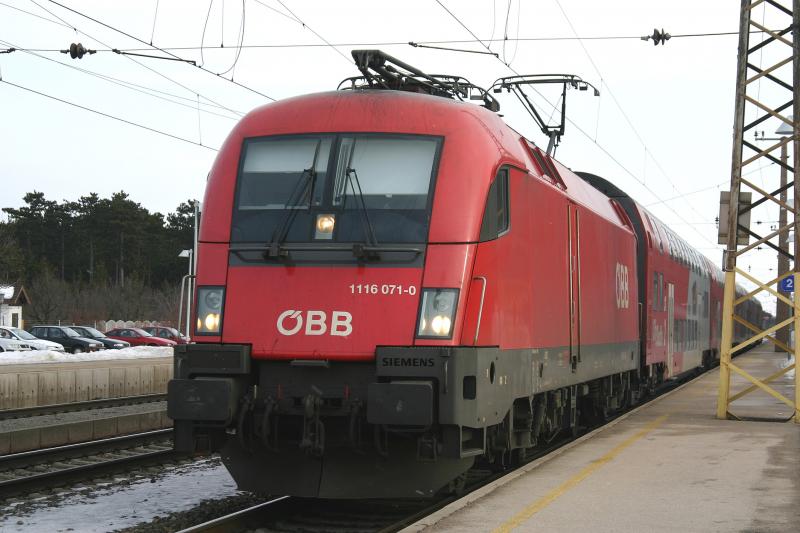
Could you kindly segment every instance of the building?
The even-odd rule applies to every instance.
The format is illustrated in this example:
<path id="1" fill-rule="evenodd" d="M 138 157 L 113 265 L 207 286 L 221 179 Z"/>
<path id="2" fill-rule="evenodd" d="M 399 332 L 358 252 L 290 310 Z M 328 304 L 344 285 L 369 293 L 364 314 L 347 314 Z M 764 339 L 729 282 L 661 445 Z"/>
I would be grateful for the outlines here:
<path id="1" fill-rule="evenodd" d="M 30 300 L 23 286 L 21 284 L 17 286 L 11 285 L 0 285 L 0 325 L 4 326 L 23 327 L 23 306 L 29 304 Z"/>

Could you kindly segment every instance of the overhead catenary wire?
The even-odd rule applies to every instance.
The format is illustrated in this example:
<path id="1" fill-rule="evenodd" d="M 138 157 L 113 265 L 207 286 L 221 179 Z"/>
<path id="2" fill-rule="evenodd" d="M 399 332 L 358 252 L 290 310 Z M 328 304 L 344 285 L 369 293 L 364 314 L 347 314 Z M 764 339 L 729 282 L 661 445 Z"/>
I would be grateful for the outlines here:
<path id="1" fill-rule="evenodd" d="M 723 186 L 729 184 L 729 180 L 707 187 L 687 192 L 682 194 L 645 205 L 644 207 L 648 207 L 674 200 L 682 197 L 696 194 L 714 189 L 718 189 Z M 754 173 L 763 171 L 764 169 L 774 165 L 776 163 L 770 163 L 767 165 L 763 165 L 752 169 L 742 174 L 743 177 Z"/>
<path id="2" fill-rule="evenodd" d="M 61 21 L 53 20 L 38 14 L 20 8 L 15 6 L 10 5 L 6 3 L 0 2 L 0 6 L 15 10 L 27 15 L 67 28 L 74 31 L 74 28 L 68 24 Z"/>
<path id="3" fill-rule="evenodd" d="M 54 0 L 46 0 L 49 2 L 88 20 L 143 44 L 150 46 L 154 49 L 174 58 L 185 62 L 186 60 L 169 51 L 155 45 L 150 45 L 145 41 L 129 33 L 117 28 L 79 11 L 64 5 Z M 266 98 L 271 101 L 276 101 L 276 99 L 262 92 L 236 81 L 224 77 L 211 71 L 200 65 L 196 65 L 197 68 L 204 72 L 238 86 L 260 96 Z"/>
<path id="4" fill-rule="evenodd" d="M 447 51 L 467 53 L 489 55 L 498 56 L 498 53 L 494 52 L 490 50 L 485 51 L 481 50 L 473 50 L 458 48 L 440 46 L 423 44 L 415 42 L 408 42 L 407 44 L 413 47 L 417 48 L 421 48 Z"/>
<path id="5" fill-rule="evenodd" d="M 438 49 L 433 45 L 462 44 L 502 42 L 501 38 L 491 39 L 445 40 L 386 41 L 370 42 L 307 43 L 260 43 L 242 44 L 241 49 L 273 49 L 316 48 L 331 47 L 335 48 L 360 47 L 368 47 L 409 46 L 431 48 Z M 641 39 L 637 37 L 553 37 L 551 38 L 509 38 L 508 41 L 565 41 L 619 39 Z M 189 45 L 187 46 L 161 46 L 160 49 L 164 51 L 201 51 L 209 48 L 204 45 Z M 113 52 L 117 50 L 121 52 L 139 52 L 151 50 L 151 48 L 131 47 L 129 48 L 96 48 L 97 52 Z M 60 49 L 44 48 L 30 48 L 31 50 L 43 52 L 58 52 Z M 739 34 L 728 32 L 713 34 L 706 34 L 717 36 Z M 494 55 L 494 52 L 480 52 L 486 55 Z M 437 48 L 450 51 L 451 49 L 443 47 Z M 344 56 L 351 64 L 350 59 Z M 55 22 L 45 18 L 44 20 Z M 466 50 L 453 50 L 457 51 L 468 51 Z"/>
<path id="6" fill-rule="evenodd" d="M 73 25 L 46 8 L 39 3 L 34 0 L 29 0 L 36 6 L 45 11 L 57 19 L 65 25 L 71 28 L 74 32 L 79 33 L 78 28 Z"/>
<path id="7" fill-rule="evenodd" d="M 576 123 L 568 117 L 565 118 L 570 124 L 590 141 L 628 175 L 636 181 L 652 195 L 659 200 L 660 197 L 648 185 L 625 166 L 612 154 L 595 139 L 594 139 L 582 128 Z M 440 0 L 434 0 L 463 28 L 478 42 L 488 49 L 488 46 L 482 41 Z M 680 219 L 690 225 L 691 229 L 707 242 L 715 246 L 717 245 L 695 227 L 688 223 L 680 214 L 667 204 L 663 205 Z M 545 100 L 552 107 L 556 107 L 534 87 L 532 87 L 533 91 L 541 98 Z M 501 59 L 497 59 L 516 75 L 520 75 L 515 69 Z"/>
<path id="8" fill-rule="evenodd" d="M 234 70 L 239 60 L 242 50 L 242 45 L 244 40 L 246 19 L 246 1 L 242 0 L 242 11 L 239 32 L 237 39 L 237 44 L 238 42 L 236 53 L 233 62 L 229 68 L 224 71 L 216 73 L 221 76 Z M 231 79 L 233 79 L 233 72 L 231 75 Z"/>
<path id="9" fill-rule="evenodd" d="M 640 133 L 631 120 L 614 93 L 610 85 L 606 81 L 605 88 L 615 105 L 622 115 L 630 129 L 631 129 L 644 149 L 644 159 L 645 179 L 646 177 L 646 167 L 648 156 L 655 164 L 658 169 L 671 185 L 674 191 L 677 191 L 677 187 L 673 180 L 667 175 L 659 161 L 655 157 Z M 584 53 L 597 74 L 601 79 L 605 78 L 587 48 L 581 39 L 577 39 Z M 576 38 L 578 34 L 567 13 L 561 4 L 560 0 L 554 0 Z M 676 199 L 682 199 L 686 204 L 694 213 L 703 218 L 703 214 L 698 211 L 686 200 L 685 196 L 677 196 Z"/>
<path id="10" fill-rule="evenodd" d="M 490 38 L 487 41 L 491 43 L 494 38 L 496 26 L 496 6 L 497 0 L 492 0 L 492 30 Z"/>
<path id="11" fill-rule="evenodd" d="M 267 4 L 261 0 L 253 0 L 257 3 L 263 6 L 263 7 L 272 11 L 294 22 L 302 24 L 302 22 L 296 18 L 277 9 Z"/>
<path id="12" fill-rule="evenodd" d="M 158 13 L 158 11 L 160 0 L 156 0 L 155 12 L 154 13 L 153 22 L 150 41 L 150 45 L 152 45 L 154 37 L 154 35 Z"/>
<path id="13" fill-rule="evenodd" d="M 205 36 L 212 6 L 213 6 L 214 0 L 210 0 L 205 21 L 204 23 L 199 50 L 200 50 L 201 59 L 200 66 L 202 66 L 205 64 L 204 51 L 204 44 Z"/>
<path id="14" fill-rule="evenodd" d="M 346 60 L 348 64 L 352 64 L 352 59 L 343 53 L 338 48 L 309 26 L 302 20 L 281 0 L 277 0 L 280 5 L 294 18 L 294 20 L 312 33 L 324 43 L 331 48 L 338 54 Z M 261 1 L 259 4 L 264 5 Z"/>
<path id="15" fill-rule="evenodd" d="M 503 61 L 510 65 L 516 57 L 519 46 L 519 40 L 517 39 L 511 39 L 514 44 L 514 51 L 511 60 L 506 60 L 506 46 L 509 40 L 508 37 L 508 24 L 513 0 L 508 0 L 508 6 L 506 15 L 503 45 Z M 516 36 L 518 38 L 519 36 L 521 13 L 521 1 L 517 0 L 517 13 Z"/>
<path id="16" fill-rule="evenodd" d="M 244 113 L 226 106 L 204 95 L 180 82 L 145 64 L 126 54 L 124 57 L 145 69 L 193 94 L 198 94 L 207 101 L 217 105 L 224 110 L 243 117 Z M 108 44 L 88 33 L 84 31 L 79 31 L 76 26 L 70 25 L 76 33 L 80 33 L 96 41 L 104 46 L 109 46 Z M 45 11 L 66 23 L 65 21 L 43 6 L 35 4 Z M 30 51 L 36 52 L 40 50 L 26 48 Z"/>
<path id="17" fill-rule="evenodd" d="M 198 146 L 215 152 L 219 150 L 210 146 L 204 145 L 198 142 L 173 134 L 116 116 L 51 95 L 31 88 L 16 84 L 4 79 L 0 79 L 0 83 L 47 98 L 85 111 L 117 121 L 161 135 L 177 140 Z"/>
<path id="18" fill-rule="evenodd" d="M 18 46 L 13 43 L 0 39 L 0 44 L 15 47 L 15 50 L 26 53 L 38 58 L 75 71 L 91 76 L 136 92 L 174 104 L 194 110 L 196 106 L 195 100 L 157 89 L 117 78 L 53 59 L 32 51 L 27 50 Z M 235 121 L 240 118 L 237 116 L 230 116 L 207 109 L 201 108 L 201 112 L 213 115 L 230 120 Z M 218 109 L 222 109 L 218 105 L 205 102 L 199 105 Z M 193 102 L 191 105 L 184 102 Z M 183 100 L 183 102 L 175 101 L 177 100 Z M 195 96 L 199 99 L 199 94 Z"/>
<path id="19" fill-rule="evenodd" d="M 448 39 L 444 40 L 430 39 L 413 41 L 420 44 L 457 44 L 511 42 L 535 42 L 591 40 L 630 40 L 641 41 L 641 36 L 628 35 L 626 36 L 579 36 L 523 37 L 509 37 L 508 39 L 492 37 L 485 39 L 476 38 L 472 39 Z M 277 43 L 245 44 L 242 48 L 302 48 L 325 47 L 388 46 L 395 46 L 408 45 L 409 41 L 376 41 L 374 42 L 304 43 Z M 709 32 L 707 33 L 685 34 L 672 35 L 672 38 L 690 38 L 736 36 L 739 32 Z M 163 46 L 162 50 L 198 50 L 199 46 Z M 290 18 L 290 20 L 302 24 L 302 22 Z M 146 50 L 133 48 L 125 50 Z M 750 33 L 764 33 L 760 31 L 754 31 Z"/>
<path id="20" fill-rule="evenodd" d="M 678 195 L 668 198 L 663 199 L 644 205 L 645 208 L 650 207 L 679 199 L 711 190 L 718 189 L 728 183 L 728 181 L 724 181 L 714 185 L 691 191 Z"/>
<path id="21" fill-rule="evenodd" d="M 444 40 L 430 39 L 413 41 L 418 44 L 435 45 L 481 43 L 491 43 L 507 41 L 516 42 L 525 42 L 614 40 L 642 40 L 642 35 L 613 35 L 557 36 L 522 37 L 508 38 L 500 37 L 494 38 L 494 25 L 492 35 L 487 39 L 450 39 Z M 331 43 L 323 40 L 323 43 L 279 43 L 243 44 L 242 48 L 289 48 L 342 47 L 386 46 L 408 46 L 409 41 L 344 42 L 338 43 Z M 671 39 L 735 36 L 739 35 L 739 31 L 726 31 L 724 32 L 709 32 L 672 34 Z M 1 6 L 77 31 L 75 27 L 62 19 L 56 21 L 0 1 Z M 259 0 L 253 0 L 259 5 L 280 15 L 293 22 L 306 26 L 303 22 Z M 206 48 L 203 44 L 196 46 L 159 46 L 162 51 L 190 51 L 201 50 Z M 153 48 L 147 43 L 143 44 L 148 44 L 148 48 L 119 48 L 120 51 L 127 52 L 147 51 Z M 44 52 L 59 51 L 54 49 L 28 49 Z M 97 51 L 112 52 L 111 48 Z M 210 0 L 209 7 L 209 13 L 214 0 Z M 31 0 L 35 4 L 45 10 L 41 5 Z M 755 30 L 750 33 L 763 33 Z"/>

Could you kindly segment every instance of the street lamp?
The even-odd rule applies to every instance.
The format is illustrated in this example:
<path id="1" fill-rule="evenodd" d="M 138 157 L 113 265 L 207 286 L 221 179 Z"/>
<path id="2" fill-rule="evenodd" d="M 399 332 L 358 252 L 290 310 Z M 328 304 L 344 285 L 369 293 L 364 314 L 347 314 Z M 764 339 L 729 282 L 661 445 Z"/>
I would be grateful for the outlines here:
<path id="1" fill-rule="evenodd" d="M 760 137 L 755 131 L 755 140 L 760 141 L 782 141 L 780 158 L 781 170 L 781 184 L 780 201 L 794 208 L 793 198 L 788 203 L 786 191 L 788 179 L 788 144 L 787 137 L 791 137 L 794 133 L 792 126 L 782 121 L 780 125 L 775 132 L 776 137 L 765 137 L 762 130 Z M 778 275 L 782 276 L 789 271 L 789 260 L 788 256 L 790 232 L 785 231 L 780 233 L 778 247 L 783 252 L 778 254 Z M 790 317 L 790 307 L 778 298 L 776 305 L 776 324 L 784 321 Z M 790 331 L 785 327 L 776 332 L 776 339 L 783 342 L 786 346 L 790 346 Z M 778 228 L 787 226 L 787 213 L 784 207 L 780 206 Z M 778 293 L 788 298 L 794 298 L 793 294 L 786 293 L 778 287 Z M 783 351 L 776 343 L 774 351 Z M 787 119 L 794 123 L 794 118 L 791 114 Z"/>
<path id="2" fill-rule="evenodd" d="M 183 258 L 188 258 L 188 274 L 184 275 L 181 282 L 179 302 L 178 328 L 180 331 L 183 306 L 183 295 L 187 280 L 189 280 L 188 291 L 186 291 L 186 311 L 185 334 L 188 339 L 190 332 L 191 308 L 192 301 L 193 287 L 192 281 L 194 265 L 193 258 L 193 249 L 184 249 L 179 253 L 178 257 Z"/>

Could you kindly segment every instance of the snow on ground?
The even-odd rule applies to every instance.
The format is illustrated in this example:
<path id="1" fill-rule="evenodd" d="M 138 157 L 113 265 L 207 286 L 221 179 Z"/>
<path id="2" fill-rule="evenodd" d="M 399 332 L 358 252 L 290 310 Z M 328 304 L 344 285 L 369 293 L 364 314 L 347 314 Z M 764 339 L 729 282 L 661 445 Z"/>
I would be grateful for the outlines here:
<path id="1" fill-rule="evenodd" d="M 205 459 L 192 463 L 170 467 L 155 467 L 134 473 L 111 476 L 104 482 L 97 480 L 82 483 L 69 488 L 53 489 L 53 494 L 44 493 L 15 498 L 0 503 L 0 531 L 10 531 L 38 533 L 45 532 L 107 532 L 149 521 L 158 516 L 165 516 L 173 512 L 190 510 L 208 498 L 223 498 L 238 495 L 234 481 L 217 459 Z"/>
<path id="2" fill-rule="evenodd" d="M 97 352 L 73 354 L 46 350 L 38 350 L 18 352 L 0 352 L 0 365 L 73 362 L 86 361 L 98 361 L 128 359 L 160 358 L 173 356 L 173 347 L 134 346 L 117 350 L 102 350 Z"/>

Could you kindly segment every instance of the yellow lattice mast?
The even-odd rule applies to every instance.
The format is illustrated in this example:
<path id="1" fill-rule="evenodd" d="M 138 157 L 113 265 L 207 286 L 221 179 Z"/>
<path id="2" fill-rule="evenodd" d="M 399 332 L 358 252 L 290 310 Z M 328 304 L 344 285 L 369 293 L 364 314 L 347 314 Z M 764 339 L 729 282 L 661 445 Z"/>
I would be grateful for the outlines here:
<path id="1" fill-rule="evenodd" d="M 775 333 L 784 328 L 800 331 L 800 308 L 797 297 L 791 300 L 774 287 L 791 274 L 798 281 L 798 262 L 789 251 L 770 242 L 794 230 L 794 254 L 800 249 L 800 218 L 796 209 L 800 206 L 800 188 L 795 187 L 795 171 L 784 158 L 778 159 L 773 153 L 788 146 L 792 148 L 794 165 L 800 152 L 800 141 L 794 118 L 800 118 L 800 101 L 796 87 L 800 78 L 800 0 L 742 0 L 741 9 L 732 170 L 727 222 L 720 219 L 721 230 L 727 229 L 724 257 L 725 284 L 722 323 L 720 382 L 716 417 L 723 419 L 731 417 L 730 403 L 755 390 L 762 390 L 792 407 L 795 422 L 800 422 L 800 377 L 796 369 L 798 358 L 798 341 L 792 347 L 777 338 Z M 794 363 L 765 378 L 755 378 L 733 362 L 731 356 L 764 338 L 794 356 Z M 793 272 L 782 273 L 767 282 L 737 267 L 737 259 L 763 245 L 770 246 L 793 261 Z M 794 314 L 765 329 L 761 323 L 754 324 L 737 314 L 737 307 L 762 291 L 793 308 Z M 791 222 L 785 223 L 767 235 L 761 236 L 750 230 L 743 222 L 752 208 L 772 202 L 789 213 Z M 789 174 L 787 183 L 770 192 L 768 186 L 759 187 L 742 175 L 749 164 L 755 166 L 767 159 L 784 167 Z M 775 118 L 787 125 L 791 133 L 762 149 L 746 140 L 745 135 L 767 119 Z M 795 378 L 795 399 L 791 400 L 771 387 L 769 383 L 793 370 Z M 732 396 L 730 388 L 732 372 L 740 375 L 753 384 Z M 740 276 L 758 287 L 746 295 L 737 298 L 735 287 Z M 741 324 L 750 332 L 750 338 L 732 346 L 734 324 Z M 758 65 L 756 59 L 763 56 L 768 48 L 771 56 L 780 58 L 773 64 L 765 67 Z M 753 19 L 753 9 L 763 7 L 763 24 Z M 756 45 L 750 46 L 751 37 L 759 34 L 763 36 Z M 757 83 L 770 84 L 770 90 L 756 90 Z M 791 205 L 780 198 L 783 192 L 795 201 Z M 785 95 L 777 103 L 773 101 L 776 94 Z M 757 117 L 749 123 L 744 122 L 749 115 Z"/>

